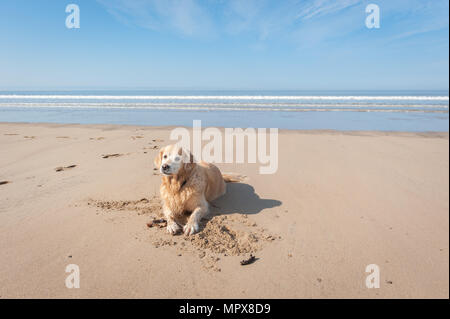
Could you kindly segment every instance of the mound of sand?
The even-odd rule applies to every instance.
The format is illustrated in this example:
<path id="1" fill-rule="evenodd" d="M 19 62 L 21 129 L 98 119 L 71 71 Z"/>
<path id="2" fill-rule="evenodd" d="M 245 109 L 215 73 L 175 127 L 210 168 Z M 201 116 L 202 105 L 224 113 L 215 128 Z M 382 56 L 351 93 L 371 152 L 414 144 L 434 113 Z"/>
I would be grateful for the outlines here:
<path id="1" fill-rule="evenodd" d="M 249 223 L 246 215 L 238 215 L 232 216 L 218 215 L 203 223 L 203 229 L 198 233 L 192 236 L 184 237 L 185 240 L 190 242 L 195 248 L 202 250 L 208 250 L 212 252 L 227 255 L 239 255 L 251 253 L 255 253 L 262 248 L 262 243 L 267 240 L 271 241 L 276 238 L 271 235 L 266 235 L 266 230 L 262 228 L 258 228 L 255 223 Z"/>
<path id="2" fill-rule="evenodd" d="M 159 214 L 162 208 L 159 199 L 156 197 L 152 197 L 151 199 L 143 198 L 139 200 L 115 201 L 106 201 L 90 199 L 88 201 L 88 205 L 92 205 L 103 210 L 114 212 L 115 211 L 137 211 L 138 215 L 153 214 Z"/>
<path id="3" fill-rule="evenodd" d="M 168 247 L 176 246 L 179 254 L 182 251 L 196 254 L 200 258 L 205 269 L 211 269 L 215 271 L 221 271 L 217 266 L 217 262 L 222 258 L 229 256 L 236 256 L 248 254 L 253 254 L 261 250 L 265 243 L 280 239 L 282 237 L 269 234 L 267 230 L 259 226 L 244 214 L 222 215 L 218 214 L 207 219 L 201 220 L 201 230 L 196 234 L 189 236 L 180 235 L 174 236 L 167 234 L 164 227 L 154 227 L 148 228 L 152 231 L 151 236 L 155 239 L 151 242 L 155 248 Z M 145 198 L 138 200 L 114 201 L 106 201 L 90 199 L 87 204 L 108 212 L 135 211 L 139 215 L 149 215 L 151 219 L 162 218 L 162 209 L 159 197 L 155 196 L 149 199 Z"/>

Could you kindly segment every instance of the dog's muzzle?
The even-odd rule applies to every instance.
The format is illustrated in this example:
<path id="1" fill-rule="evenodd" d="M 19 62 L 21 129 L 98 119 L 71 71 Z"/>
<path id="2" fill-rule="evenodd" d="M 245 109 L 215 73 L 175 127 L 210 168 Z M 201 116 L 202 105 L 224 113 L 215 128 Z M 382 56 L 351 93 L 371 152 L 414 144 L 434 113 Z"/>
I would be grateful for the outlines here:
<path id="1" fill-rule="evenodd" d="M 170 165 L 166 164 L 165 164 L 161 166 L 161 171 L 165 174 L 169 174 L 170 172 Z"/>

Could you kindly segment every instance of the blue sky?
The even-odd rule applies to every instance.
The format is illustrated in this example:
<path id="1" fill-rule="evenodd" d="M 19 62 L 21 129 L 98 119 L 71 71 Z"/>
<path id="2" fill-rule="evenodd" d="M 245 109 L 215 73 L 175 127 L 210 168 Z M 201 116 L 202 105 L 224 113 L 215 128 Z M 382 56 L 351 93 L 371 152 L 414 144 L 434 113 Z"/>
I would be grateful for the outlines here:
<path id="1" fill-rule="evenodd" d="M 347 0 L 336 1 L 314 0 L 305 1 L 223 0 L 57 0 L 5 0 L 0 2 L 0 89 L 42 89 L 159 88 L 182 89 L 284 89 L 307 90 L 442 90 L 448 90 L 449 45 L 448 0 L 403 0 L 369 1 Z M 381 28 L 367 29 L 365 8 L 370 2 L 379 5 L 381 12 Z M 67 29 L 65 8 L 70 2 L 80 6 L 81 29 Z"/>

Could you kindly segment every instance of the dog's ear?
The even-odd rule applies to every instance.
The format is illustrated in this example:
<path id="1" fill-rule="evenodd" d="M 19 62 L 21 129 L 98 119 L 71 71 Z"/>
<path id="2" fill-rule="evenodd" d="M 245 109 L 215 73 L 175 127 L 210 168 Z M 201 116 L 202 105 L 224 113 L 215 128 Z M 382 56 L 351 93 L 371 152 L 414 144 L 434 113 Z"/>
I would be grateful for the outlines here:
<path id="1" fill-rule="evenodd" d="M 161 165 L 163 153 L 164 153 L 164 148 L 162 148 L 159 152 L 157 156 L 155 157 L 154 161 L 154 165 L 159 169 Z"/>
<path id="2" fill-rule="evenodd" d="M 195 166 L 193 154 L 189 151 L 184 149 L 180 149 L 179 154 L 181 150 L 181 156 L 182 154 L 184 168 L 186 171 L 190 171 Z"/>

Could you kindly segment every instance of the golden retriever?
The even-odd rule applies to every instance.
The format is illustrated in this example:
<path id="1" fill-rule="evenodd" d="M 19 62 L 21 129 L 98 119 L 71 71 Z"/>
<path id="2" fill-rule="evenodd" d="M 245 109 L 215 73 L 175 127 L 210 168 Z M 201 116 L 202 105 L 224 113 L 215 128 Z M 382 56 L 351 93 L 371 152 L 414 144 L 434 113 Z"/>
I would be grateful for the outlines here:
<path id="1" fill-rule="evenodd" d="M 154 161 L 155 165 L 160 171 L 162 175 L 162 183 L 160 187 L 160 193 L 163 203 L 163 212 L 167 221 L 167 232 L 173 235 L 179 232 L 183 226 L 184 235 L 191 235 L 199 231 L 199 224 L 201 219 L 208 213 L 209 203 L 215 199 L 225 194 L 226 190 L 226 186 L 225 182 L 237 182 L 241 180 L 238 175 L 222 174 L 215 165 L 204 162 L 195 163 L 192 154 L 188 153 L 177 145 L 169 145 L 161 149 Z"/>

